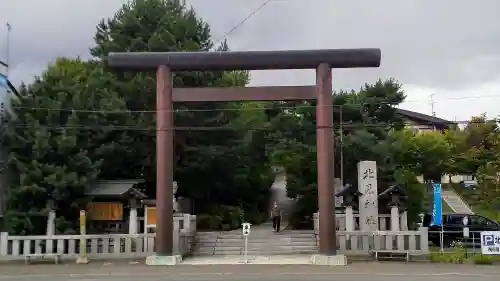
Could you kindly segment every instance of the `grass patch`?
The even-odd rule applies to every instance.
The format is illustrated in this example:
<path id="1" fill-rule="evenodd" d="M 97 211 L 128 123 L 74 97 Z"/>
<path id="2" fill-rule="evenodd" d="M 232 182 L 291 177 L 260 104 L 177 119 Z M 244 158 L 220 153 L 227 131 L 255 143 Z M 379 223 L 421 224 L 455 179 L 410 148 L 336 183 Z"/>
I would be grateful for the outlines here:
<path id="1" fill-rule="evenodd" d="M 450 248 L 444 249 L 444 252 L 440 252 L 440 247 L 430 247 L 430 262 L 435 263 L 449 263 L 456 264 L 471 263 L 479 265 L 485 265 L 500 264 L 500 256 L 490 255 L 482 255 L 481 253 L 477 253 L 465 252 L 469 250 L 464 248 L 460 245 Z"/>
<path id="2" fill-rule="evenodd" d="M 496 207 L 484 203 L 482 196 L 470 188 L 466 188 L 459 184 L 444 184 L 442 188 L 452 188 L 469 204 L 472 209 L 476 214 L 484 216 L 492 220 L 499 222 L 500 220 L 500 211 L 495 208 Z"/>

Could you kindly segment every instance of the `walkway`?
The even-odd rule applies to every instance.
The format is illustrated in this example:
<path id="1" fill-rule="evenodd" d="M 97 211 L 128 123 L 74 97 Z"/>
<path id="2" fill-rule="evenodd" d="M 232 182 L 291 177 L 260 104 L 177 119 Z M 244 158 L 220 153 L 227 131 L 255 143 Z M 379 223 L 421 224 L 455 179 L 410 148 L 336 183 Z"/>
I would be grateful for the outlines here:
<path id="1" fill-rule="evenodd" d="M 149 267 L 142 264 L 131 265 L 127 263 L 106 264 L 94 262 L 88 265 L 81 265 L 69 264 L 56 266 L 52 265 L 0 265 L 0 281 L 10 281 L 14 280 L 25 281 L 64 281 L 68 280 L 91 281 L 133 281 L 137 280 L 148 281 L 168 281 L 215 280 L 232 281 L 236 280 L 285 281 L 327 281 L 399 281 L 403 280 L 420 281 L 468 281 L 473 280 L 478 281 L 497 280 L 500 275 L 500 267 L 488 266 L 428 264 L 380 263 L 357 263 L 344 267 L 309 266 L 295 265 L 288 266 L 264 265 L 244 265 L 228 266 L 221 265 L 201 266 Z"/>
<path id="2" fill-rule="evenodd" d="M 272 265 L 306 265 L 310 264 L 311 255 L 282 255 L 284 256 L 276 255 L 269 256 L 263 255 L 258 256 L 248 256 L 247 264 L 260 265 L 265 265 L 263 264 Z M 191 257 L 184 260 L 182 264 L 185 265 L 232 265 L 245 264 L 244 256 L 207 256 L 203 257 Z"/>

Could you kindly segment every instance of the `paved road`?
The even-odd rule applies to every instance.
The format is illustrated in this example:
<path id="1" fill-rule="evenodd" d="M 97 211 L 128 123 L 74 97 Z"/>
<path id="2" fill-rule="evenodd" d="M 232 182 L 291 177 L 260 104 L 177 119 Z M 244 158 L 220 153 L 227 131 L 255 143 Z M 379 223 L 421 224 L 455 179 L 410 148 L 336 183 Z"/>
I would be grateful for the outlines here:
<path id="1" fill-rule="evenodd" d="M 500 267 L 490 266 L 415 264 L 374 263 L 358 263 L 343 267 L 330 267 L 303 265 L 284 266 L 268 265 L 222 265 L 194 266 L 182 265 L 174 267 L 149 267 L 139 264 L 114 263 L 112 264 L 94 263 L 89 265 L 76 265 L 72 264 L 55 266 L 51 265 L 0 265 L 0 281 L 14 280 L 21 281 L 63 281 L 67 280 L 76 281 L 134 281 L 138 280 L 145 281 L 166 281 L 226 280 L 283 281 L 327 281 L 399 281 L 403 280 L 416 281 L 475 281 L 498 280 L 500 273 Z"/>

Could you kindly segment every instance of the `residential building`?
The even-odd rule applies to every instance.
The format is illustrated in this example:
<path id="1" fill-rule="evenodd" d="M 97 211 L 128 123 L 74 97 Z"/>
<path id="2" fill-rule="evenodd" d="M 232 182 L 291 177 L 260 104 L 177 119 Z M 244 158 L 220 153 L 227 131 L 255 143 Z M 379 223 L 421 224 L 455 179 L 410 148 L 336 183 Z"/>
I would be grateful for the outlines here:
<path id="1" fill-rule="evenodd" d="M 397 114 L 404 120 L 407 127 L 412 128 L 415 132 L 428 131 L 439 131 L 443 132 L 444 130 L 448 129 L 457 125 L 456 123 L 448 120 L 425 114 L 408 110 L 397 108 Z"/>

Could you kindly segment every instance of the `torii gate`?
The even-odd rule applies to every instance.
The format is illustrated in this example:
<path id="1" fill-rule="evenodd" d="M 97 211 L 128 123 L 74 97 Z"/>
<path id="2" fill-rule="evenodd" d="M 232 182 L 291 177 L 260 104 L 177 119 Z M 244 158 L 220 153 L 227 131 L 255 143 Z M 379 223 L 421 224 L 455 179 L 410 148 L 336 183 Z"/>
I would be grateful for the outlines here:
<path id="1" fill-rule="evenodd" d="M 317 175 L 319 214 L 319 248 L 320 258 L 317 263 L 332 263 L 332 257 L 336 256 L 336 243 L 335 210 L 333 194 L 334 169 L 332 87 L 332 68 L 380 67 L 381 49 L 334 49 L 330 50 L 257 51 L 233 52 L 144 52 L 110 53 L 107 59 L 108 66 L 115 69 L 143 71 L 157 71 L 157 106 L 156 143 L 157 167 L 156 205 L 157 217 L 156 240 L 156 256 L 148 257 L 147 263 L 161 265 L 174 264 L 180 262 L 180 257 L 174 256 L 173 247 L 172 185 L 173 181 L 174 141 L 173 102 L 218 101 L 270 101 L 293 100 L 317 100 L 316 112 L 317 134 Z M 283 69 L 316 69 L 316 86 L 283 86 L 261 87 L 224 88 L 173 88 L 173 71 L 222 71 L 245 70 L 280 70 Z"/>

